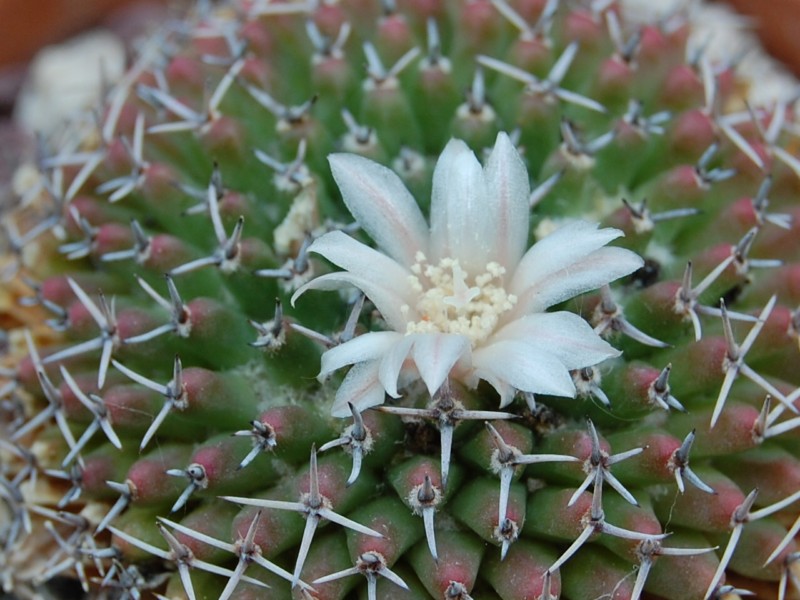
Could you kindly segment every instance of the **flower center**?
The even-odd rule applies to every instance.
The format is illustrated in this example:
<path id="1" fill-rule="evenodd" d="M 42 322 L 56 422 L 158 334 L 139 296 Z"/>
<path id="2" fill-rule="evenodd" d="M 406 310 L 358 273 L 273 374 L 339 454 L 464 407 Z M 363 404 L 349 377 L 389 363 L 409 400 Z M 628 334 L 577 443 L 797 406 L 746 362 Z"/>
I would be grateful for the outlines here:
<path id="1" fill-rule="evenodd" d="M 419 321 L 409 321 L 405 333 L 453 333 L 467 336 L 474 347 L 487 338 L 495 329 L 501 315 L 511 309 L 517 301 L 517 297 L 507 292 L 503 286 L 504 267 L 495 262 L 487 263 L 484 272 L 470 279 L 456 258 L 444 258 L 436 265 L 430 264 L 422 251 L 415 255 L 416 262 L 411 268 L 413 275 L 409 276 L 409 284 L 419 295 L 415 308 L 421 317 Z M 406 305 L 401 309 L 406 313 L 410 312 L 410 307 Z"/>

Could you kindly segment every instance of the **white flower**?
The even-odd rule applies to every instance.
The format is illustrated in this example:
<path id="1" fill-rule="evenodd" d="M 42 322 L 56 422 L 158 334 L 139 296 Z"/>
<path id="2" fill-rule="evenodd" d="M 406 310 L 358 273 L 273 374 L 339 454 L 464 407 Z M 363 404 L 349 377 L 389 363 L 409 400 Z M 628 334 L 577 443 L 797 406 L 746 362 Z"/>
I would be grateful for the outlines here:
<path id="1" fill-rule="evenodd" d="M 560 228 L 526 251 L 529 231 L 529 182 L 525 166 L 507 135 L 501 132 L 484 168 L 462 140 L 450 140 L 434 168 L 430 228 L 410 192 L 392 170 L 357 155 L 333 154 L 328 159 L 347 208 L 378 247 L 376 251 L 338 230 L 321 236 L 308 248 L 344 270 L 316 277 L 297 291 L 291 301 L 310 289 L 330 290 L 352 285 L 362 290 L 382 314 L 389 330 L 366 333 L 328 350 L 322 357 L 321 378 L 344 366 L 353 365 L 337 392 L 332 412 L 334 416 L 349 417 L 348 401 L 361 410 L 384 403 L 385 394 L 399 398 L 399 376 L 421 378 L 432 396 L 450 376 L 472 387 L 484 379 L 499 392 L 501 408 L 511 402 L 516 391 L 575 397 L 575 388 L 569 371 L 597 364 L 620 353 L 600 338 L 582 318 L 570 312 L 544 312 L 547 308 L 632 272 L 643 265 L 641 258 L 626 249 L 605 246 L 622 232 L 579 221 Z"/>

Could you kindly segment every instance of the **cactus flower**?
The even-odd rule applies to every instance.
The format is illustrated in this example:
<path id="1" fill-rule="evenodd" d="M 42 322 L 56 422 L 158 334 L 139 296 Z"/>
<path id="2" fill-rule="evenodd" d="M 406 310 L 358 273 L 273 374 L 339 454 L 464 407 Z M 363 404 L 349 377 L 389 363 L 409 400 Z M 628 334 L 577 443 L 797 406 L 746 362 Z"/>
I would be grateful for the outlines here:
<path id="1" fill-rule="evenodd" d="M 337 230 L 319 237 L 308 249 L 346 270 L 322 275 L 298 289 L 293 299 L 311 289 L 328 289 L 351 285 L 357 287 L 378 307 L 388 330 L 366 333 L 329 350 L 322 356 L 321 378 L 346 365 L 354 365 L 338 390 L 332 411 L 334 416 L 349 417 L 348 401 L 361 410 L 384 403 L 385 394 L 398 398 L 398 378 L 421 378 L 432 396 L 451 376 L 474 388 L 483 379 L 499 392 L 501 409 L 510 403 L 516 391 L 574 397 L 576 390 L 569 371 L 595 365 L 620 353 L 599 337 L 583 319 L 571 312 L 544 312 L 547 308 L 640 269 L 644 261 L 630 250 L 605 246 L 623 233 L 577 220 L 560 228 L 527 250 L 529 225 L 529 184 L 527 170 L 507 134 L 500 133 L 484 168 L 464 142 L 451 139 L 439 158 L 434 173 L 429 228 L 418 205 L 395 172 L 358 155 L 334 154 L 328 159 L 347 208 L 379 247 L 377 251 Z"/>

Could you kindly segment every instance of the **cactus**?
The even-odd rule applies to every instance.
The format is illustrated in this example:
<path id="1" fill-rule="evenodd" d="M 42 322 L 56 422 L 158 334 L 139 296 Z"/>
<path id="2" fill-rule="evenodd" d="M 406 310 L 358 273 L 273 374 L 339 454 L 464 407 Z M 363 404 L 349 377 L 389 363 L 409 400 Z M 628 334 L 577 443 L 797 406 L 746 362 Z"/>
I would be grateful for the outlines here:
<path id="1" fill-rule="evenodd" d="M 41 141 L 37 167 L 12 214 L 7 215 L 2 322 L 10 343 L 0 375 L 0 550 L 3 590 L 20 598 L 35 598 L 59 582 L 95 596 L 189 598 L 441 599 L 736 598 L 753 588 L 762 598 L 800 594 L 800 457 L 799 161 L 793 105 L 745 106 L 739 96 L 747 84 L 731 62 L 715 62 L 686 42 L 691 25 L 682 13 L 658 23 L 630 26 L 615 2 L 539 0 L 264 2 L 200 3 L 186 18 L 165 24 L 91 118 L 72 122 L 61 137 Z"/>

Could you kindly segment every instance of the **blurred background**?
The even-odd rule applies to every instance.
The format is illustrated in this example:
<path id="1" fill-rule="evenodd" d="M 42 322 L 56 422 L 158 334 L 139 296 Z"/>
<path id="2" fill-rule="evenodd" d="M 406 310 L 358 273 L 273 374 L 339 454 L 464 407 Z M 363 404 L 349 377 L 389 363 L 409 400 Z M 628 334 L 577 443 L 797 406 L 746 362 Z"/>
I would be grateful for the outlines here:
<path id="1" fill-rule="evenodd" d="M 726 3 L 750 18 L 766 50 L 785 64 L 796 76 L 800 77 L 800 19 L 800 0 L 725 0 Z"/>
<path id="2" fill-rule="evenodd" d="M 39 50 L 45 46 L 65 41 L 83 31 L 98 28 L 111 30 L 128 43 L 140 35 L 180 3 L 175 0 L 0 0 L 0 93 L 0 110 L 6 113 L 10 110 L 24 78 L 27 65 Z"/>
<path id="3" fill-rule="evenodd" d="M 0 0 L 0 214 L 12 195 L 8 193 L 17 166 L 33 154 L 34 138 L 26 129 L 45 130 L 62 118 L 63 114 L 97 102 L 100 94 L 99 73 L 103 72 L 106 80 L 112 81 L 118 76 L 130 57 L 129 50 L 135 41 L 191 0 Z M 60 44 L 57 49 L 46 49 L 55 44 Z"/>
<path id="4" fill-rule="evenodd" d="M 100 27 L 109 29 L 129 42 L 167 14 L 190 0 L 92 0 L 0 0 L 0 105 L 0 109 L 8 111 L 22 82 L 27 64 L 39 49 L 50 44 L 61 42 L 87 29 Z M 767 50 L 790 67 L 796 74 L 800 74 L 800 0 L 716 0 L 729 4 L 742 14 L 750 17 Z M 663 0 L 650 0 L 654 5 Z"/>
<path id="5" fill-rule="evenodd" d="M 0 0 L 0 106 L 0 114 L 6 115 L 10 113 L 25 76 L 27 66 L 38 51 L 45 46 L 61 42 L 85 30 L 97 28 L 109 29 L 128 44 L 165 16 L 191 0 Z M 800 75 L 800 0 L 715 0 L 728 4 L 751 19 L 754 30 L 758 32 L 766 49 L 774 56 L 784 63 L 796 74 Z M 650 0 L 654 5 L 664 0 Z"/>
<path id="6" fill-rule="evenodd" d="M 19 122 L 38 130 L 48 129 L 35 119 L 59 120 L 52 99 L 58 98 L 57 106 L 69 111 L 72 104 L 94 104 L 94 98 L 79 97 L 81 93 L 99 94 L 97 81 L 99 72 L 112 81 L 125 66 L 129 52 L 136 39 L 193 0 L 0 0 L 0 182 L 7 178 L 8 173 L 3 173 L 3 163 L 16 162 L 7 153 L 18 154 L 28 142 L 19 130 Z M 796 74 L 800 76 L 800 0 L 709 0 L 731 6 L 748 19 L 767 50 Z M 44 108 L 31 104 L 28 98 L 50 96 L 50 104 Z M 33 60 L 42 49 L 54 44 L 67 42 L 49 53 L 50 61 L 45 61 L 46 51 Z M 644 0 L 647 7 L 672 4 L 675 0 Z M 87 63 L 85 56 L 95 56 L 96 63 Z M 15 104 L 19 104 L 15 124 L 13 118 Z M 22 114 L 29 106 L 34 115 Z M 69 89 L 63 88 L 65 79 L 71 84 Z"/>

